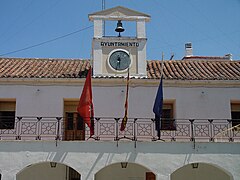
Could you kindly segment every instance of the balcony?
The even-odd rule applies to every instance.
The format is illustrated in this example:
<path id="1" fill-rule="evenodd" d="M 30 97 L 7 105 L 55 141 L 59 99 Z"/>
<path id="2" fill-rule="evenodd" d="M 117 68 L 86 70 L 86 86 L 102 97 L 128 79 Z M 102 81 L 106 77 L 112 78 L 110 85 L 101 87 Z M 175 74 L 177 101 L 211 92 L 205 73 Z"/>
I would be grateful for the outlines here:
<path id="1" fill-rule="evenodd" d="M 162 123 L 161 138 L 159 139 L 155 130 L 155 120 L 150 118 L 129 118 L 126 126 L 125 131 L 119 131 L 122 119 L 116 118 L 95 117 L 94 122 L 95 132 L 93 137 L 89 137 L 89 129 L 83 122 L 79 124 L 75 118 L 71 120 L 67 119 L 64 117 L 14 117 L 15 121 L 3 121 L 4 117 L 1 117 L 2 121 L 0 121 L 0 140 L 33 140 L 40 141 L 38 140 L 59 141 L 79 140 L 86 141 L 118 141 L 122 140 L 133 141 L 159 141 L 157 140 L 168 142 L 174 141 L 181 142 L 191 141 L 196 142 L 240 142 L 240 125 L 234 126 L 233 128 L 232 124 L 236 124 L 235 120 L 225 119 L 186 119 L 164 120 L 164 122 L 169 122 L 163 126 Z M 65 124 L 70 120 L 70 124 Z"/>

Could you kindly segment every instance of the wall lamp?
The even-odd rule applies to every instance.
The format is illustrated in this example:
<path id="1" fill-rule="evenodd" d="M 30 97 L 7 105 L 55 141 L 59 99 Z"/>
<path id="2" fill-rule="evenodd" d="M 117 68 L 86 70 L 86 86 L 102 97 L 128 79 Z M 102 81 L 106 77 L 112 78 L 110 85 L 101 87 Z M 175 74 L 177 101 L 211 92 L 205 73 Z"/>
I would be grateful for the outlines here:
<path id="1" fill-rule="evenodd" d="M 50 162 L 51 169 L 52 168 L 56 168 L 57 163 L 55 162 Z"/>
<path id="2" fill-rule="evenodd" d="M 121 162 L 121 167 L 123 168 L 127 168 L 128 162 Z"/>
<path id="3" fill-rule="evenodd" d="M 199 163 L 193 163 L 191 164 L 193 169 L 199 168 L 198 167 Z"/>

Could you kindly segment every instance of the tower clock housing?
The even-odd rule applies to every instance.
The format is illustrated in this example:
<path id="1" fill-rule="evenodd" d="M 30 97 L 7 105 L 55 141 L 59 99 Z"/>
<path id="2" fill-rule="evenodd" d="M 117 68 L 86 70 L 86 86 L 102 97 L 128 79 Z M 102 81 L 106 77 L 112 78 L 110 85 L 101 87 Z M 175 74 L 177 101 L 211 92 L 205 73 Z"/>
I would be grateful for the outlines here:
<path id="1" fill-rule="evenodd" d="M 140 76 L 147 76 L 146 67 L 146 43 L 147 41 L 145 29 L 145 22 L 148 22 L 150 20 L 150 16 L 146 14 L 129 9 L 121 6 L 116 7 L 112 8 L 90 14 L 89 15 L 89 20 L 94 22 L 94 35 L 92 43 L 93 65 L 93 75 L 97 76 L 106 75 L 122 75 L 127 73 L 128 67 L 131 75 Z M 122 37 L 120 33 L 124 30 L 121 23 L 125 21 L 136 21 L 136 36 L 133 37 L 123 36 Z M 114 37 L 112 36 L 103 36 L 103 21 L 116 21 L 117 26 L 116 30 L 119 34 Z"/>

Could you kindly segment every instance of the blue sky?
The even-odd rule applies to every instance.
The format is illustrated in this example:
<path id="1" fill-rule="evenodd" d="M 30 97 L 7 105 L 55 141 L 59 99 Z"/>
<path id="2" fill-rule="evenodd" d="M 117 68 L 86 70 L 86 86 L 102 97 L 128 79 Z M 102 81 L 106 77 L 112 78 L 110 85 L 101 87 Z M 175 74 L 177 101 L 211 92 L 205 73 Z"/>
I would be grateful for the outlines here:
<path id="1" fill-rule="evenodd" d="M 223 56 L 229 53 L 233 54 L 233 59 L 240 60 L 240 0 L 105 0 L 105 8 L 111 8 L 119 5 L 151 15 L 151 21 L 146 24 L 147 40 L 147 60 L 161 59 L 162 51 L 164 54 L 164 59 L 169 59 L 173 53 L 175 59 L 181 59 L 184 55 L 184 44 L 188 42 L 192 42 L 193 50 L 193 55 L 208 56 Z M 88 20 L 88 14 L 102 10 L 102 0 L 43 0 L 39 1 L 35 0 L 0 0 L 0 57 L 20 57 L 43 58 L 75 58 L 88 59 L 91 55 L 91 44 L 93 33 L 93 23 Z M 126 31 L 121 35 L 135 35 L 135 24 L 122 22 Z M 108 22 L 106 28 L 106 35 L 117 35 L 114 30 L 117 22 Z"/>

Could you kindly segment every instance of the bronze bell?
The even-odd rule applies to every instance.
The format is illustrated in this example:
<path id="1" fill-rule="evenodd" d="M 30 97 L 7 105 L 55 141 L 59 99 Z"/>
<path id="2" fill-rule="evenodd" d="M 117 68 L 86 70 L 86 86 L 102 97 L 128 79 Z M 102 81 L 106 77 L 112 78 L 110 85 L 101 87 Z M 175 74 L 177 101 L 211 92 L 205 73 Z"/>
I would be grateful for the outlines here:
<path id="1" fill-rule="evenodd" d="M 121 36 L 120 33 L 124 31 L 125 30 L 122 26 L 122 24 L 121 20 L 118 20 L 117 26 L 115 30 L 115 31 L 119 33 L 119 37 Z"/>

